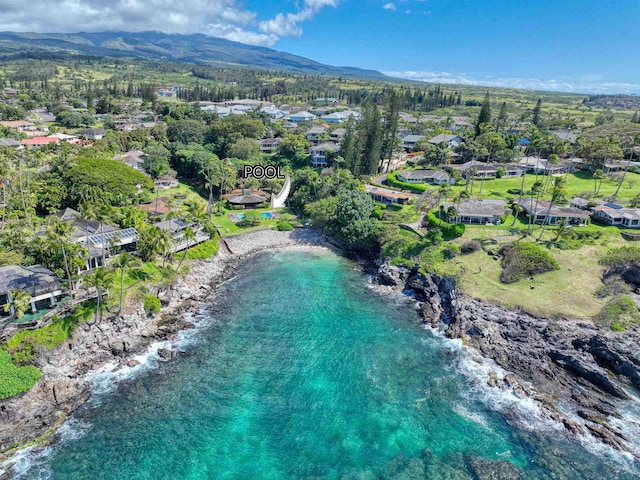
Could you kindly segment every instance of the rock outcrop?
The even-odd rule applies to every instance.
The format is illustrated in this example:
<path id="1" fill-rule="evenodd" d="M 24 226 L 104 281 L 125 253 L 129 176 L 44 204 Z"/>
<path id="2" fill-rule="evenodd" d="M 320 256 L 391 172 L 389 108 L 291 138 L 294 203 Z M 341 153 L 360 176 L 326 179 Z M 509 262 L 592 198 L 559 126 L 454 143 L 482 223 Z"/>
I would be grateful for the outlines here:
<path id="1" fill-rule="evenodd" d="M 509 310 L 500 306 L 489 305 L 457 293 L 454 279 L 421 274 L 414 268 L 395 267 L 385 264 L 380 267 L 380 273 L 374 276 L 374 283 L 407 293 L 420 302 L 420 310 L 424 321 L 444 329 L 446 337 L 462 339 L 465 345 L 475 348 L 484 357 L 493 359 L 499 366 L 510 373 L 503 378 L 489 377 L 486 383 L 497 388 L 511 388 L 516 395 L 534 398 L 544 409 L 549 417 L 563 424 L 570 435 L 589 433 L 615 448 L 639 455 L 638 445 L 632 445 L 610 420 L 621 416 L 618 409 L 621 404 L 629 401 L 629 390 L 640 387 L 640 329 L 633 327 L 622 333 L 603 331 L 594 325 L 567 319 L 540 318 L 523 312 Z"/>

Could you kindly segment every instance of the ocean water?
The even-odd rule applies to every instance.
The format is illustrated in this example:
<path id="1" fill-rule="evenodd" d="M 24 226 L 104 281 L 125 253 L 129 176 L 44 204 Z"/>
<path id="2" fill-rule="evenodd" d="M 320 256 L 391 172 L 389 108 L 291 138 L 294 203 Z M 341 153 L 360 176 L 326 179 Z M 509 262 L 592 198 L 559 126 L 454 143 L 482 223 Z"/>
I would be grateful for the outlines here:
<path id="1" fill-rule="evenodd" d="M 190 332 L 184 355 L 125 379 L 109 392 L 104 388 L 64 426 L 50 448 L 22 453 L 16 478 L 75 480 L 238 479 L 474 479 L 473 467 L 488 470 L 516 466 L 526 479 L 639 479 L 627 465 L 566 438 L 558 427 L 541 420 L 534 405 L 517 400 L 509 393 L 488 389 L 468 371 L 478 365 L 456 344 L 424 329 L 411 302 L 385 297 L 368 287 L 367 278 L 336 254 L 320 251 L 281 251 L 257 257 L 221 289 L 220 297 L 208 311 L 197 334 Z M 103 387 L 108 377 L 127 377 L 126 370 L 96 376 Z"/>

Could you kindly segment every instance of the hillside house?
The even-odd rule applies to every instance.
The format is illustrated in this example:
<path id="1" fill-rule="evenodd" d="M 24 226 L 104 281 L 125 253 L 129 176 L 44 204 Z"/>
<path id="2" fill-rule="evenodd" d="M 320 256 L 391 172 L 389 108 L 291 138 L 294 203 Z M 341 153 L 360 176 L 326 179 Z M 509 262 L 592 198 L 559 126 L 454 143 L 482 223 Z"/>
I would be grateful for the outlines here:
<path id="1" fill-rule="evenodd" d="M 268 138 L 266 139 L 262 139 L 258 141 L 259 146 L 262 153 L 272 153 L 277 152 L 283 139 L 279 138 Z"/>
<path id="2" fill-rule="evenodd" d="M 122 161 L 129 166 L 134 169 L 144 173 L 144 169 L 143 167 L 144 161 L 147 155 L 143 151 L 137 150 L 131 150 L 121 154 L 114 156 L 114 159 Z"/>
<path id="3" fill-rule="evenodd" d="M 317 117 L 313 114 L 309 112 L 305 111 L 301 111 L 296 113 L 289 116 L 289 121 L 295 123 L 299 123 L 312 120 L 316 118 Z"/>
<path id="4" fill-rule="evenodd" d="M 306 139 L 312 144 L 318 144 L 329 139 L 328 127 L 324 125 L 319 125 L 313 127 L 306 132 Z"/>
<path id="5" fill-rule="evenodd" d="M 449 148 L 453 148 L 457 147 L 461 144 L 462 140 L 458 135 L 448 134 L 440 134 L 428 140 L 428 143 L 434 145 L 439 145 L 443 143 L 447 145 Z"/>
<path id="6" fill-rule="evenodd" d="M 171 219 L 154 224 L 155 226 L 163 230 L 171 233 L 173 242 L 171 251 L 174 253 L 194 246 L 207 240 L 209 240 L 210 236 L 202 230 L 202 227 L 194 223 L 190 223 L 183 220 L 175 219 Z M 195 235 L 195 239 L 191 240 L 186 240 L 184 237 L 185 230 L 191 227 Z"/>
<path id="7" fill-rule="evenodd" d="M 366 190 L 375 202 L 387 204 L 395 203 L 403 205 L 407 204 L 413 199 L 417 198 L 417 195 L 384 188 L 371 185 L 365 185 Z"/>
<path id="8" fill-rule="evenodd" d="M 0 267 L 0 305 L 11 304 L 11 291 L 27 291 L 31 297 L 30 301 L 32 313 L 36 313 L 39 308 L 55 306 L 57 302 L 63 295 L 62 285 L 59 278 L 50 270 L 40 265 L 35 265 L 26 267 L 14 265 Z M 12 306 L 6 315 L 13 315 L 15 312 Z M 5 315 L 4 309 L 0 309 L 0 318 Z"/>
<path id="9" fill-rule="evenodd" d="M 523 198 L 520 203 L 520 206 L 529 217 L 533 217 L 533 222 L 539 224 L 547 223 L 549 225 L 556 225 L 564 221 L 569 225 L 585 225 L 588 223 L 589 213 L 583 210 L 567 206 L 552 205 L 547 201 L 537 201 L 532 198 Z"/>
<path id="10" fill-rule="evenodd" d="M 416 135 L 410 134 L 403 137 L 401 142 L 400 147 L 408 151 L 413 151 L 417 149 L 417 144 L 425 140 L 426 137 L 423 135 Z"/>
<path id="11" fill-rule="evenodd" d="M 170 176 L 164 176 L 154 180 L 154 184 L 155 188 L 161 190 L 165 190 L 173 188 L 178 188 L 179 184 L 178 180 L 174 177 Z"/>
<path id="12" fill-rule="evenodd" d="M 315 167 L 324 167 L 329 166 L 333 157 L 340 149 L 340 145 L 335 143 L 327 142 L 310 148 L 311 164 Z"/>

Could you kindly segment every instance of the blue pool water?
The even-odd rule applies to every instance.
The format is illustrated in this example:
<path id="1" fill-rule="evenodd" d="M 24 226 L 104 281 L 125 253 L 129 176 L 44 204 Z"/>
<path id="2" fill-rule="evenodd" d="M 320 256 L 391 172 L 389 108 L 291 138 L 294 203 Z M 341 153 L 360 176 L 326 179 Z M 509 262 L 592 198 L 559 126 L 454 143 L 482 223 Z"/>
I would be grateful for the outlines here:
<path id="1" fill-rule="evenodd" d="M 261 215 L 264 219 L 269 219 L 273 218 L 273 216 L 271 212 L 262 212 Z M 245 216 L 246 215 L 242 213 L 238 213 L 240 214 L 237 214 L 238 219 L 242 220 Z"/>

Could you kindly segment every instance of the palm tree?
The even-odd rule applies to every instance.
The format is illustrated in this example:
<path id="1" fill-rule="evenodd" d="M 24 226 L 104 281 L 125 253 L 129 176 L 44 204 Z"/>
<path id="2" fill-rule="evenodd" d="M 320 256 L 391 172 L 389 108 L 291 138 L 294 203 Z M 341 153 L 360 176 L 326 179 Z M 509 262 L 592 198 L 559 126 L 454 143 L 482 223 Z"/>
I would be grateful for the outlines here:
<path id="1" fill-rule="evenodd" d="M 604 177 L 604 175 L 602 169 L 598 169 L 593 173 L 594 185 L 594 195 L 598 195 L 602 181 Z"/>
<path id="2" fill-rule="evenodd" d="M 617 197 L 621 186 L 625 178 L 631 162 L 635 151 L 636 145 L 640 140 L 640 133 L 636 136 L 635 136 L 630 150 L 629 157 L 622 176 L 621 176 L 615 192 L 613 196 Z"/>
<path id="3" fill-rule="evenodd" d="M 196 237 L 194 230 L 190 227 L 186 227 L 183 233 L 183 238 L 186 240 L 187 244 L 186 248 L 184 249 L 183 254 L 177 267 L 176 270 L 180 271 L 179 270 L 182 264 L 186 257 L 187 253 L 187 252 L 190 247 L 189 243 L 192 241 L 195 241 Z"/>
<path id="4" fill-rule="evenodd" d="M 566 219 L 562 219 L 557 228 L 556 235 L 553 241 L 556 242 L 560 239 L 559 238 L 569 231 L 569 227 Z"/>
<path id="5" fill-rule="evenodd" d="M 445 216 L 447 222 L 450 223 L 450 221 L 458 216 L 458 212 L 454 206 L 451 206 L 446 209 Z"/>
<path id="6" fill-rule="evenodd" d="M 553 206 L 564 198 L 566 192 L 564 188 L 565 183 L 563 177 L 556 177 L 554 180 L 554 184 L 553 189 L 551 195 L 551 199 L 550 204 L 545 217 L 540 234 L 537 239 L 539 242 L 546 228 Z"/>
<path id="7" fill-rule="evenodd" d="M 529 234 L 532 228 L 534 221 L 537 216 L 538 204 L 543 192 L 543 185 L 541 181 L 535 181 L 531 188 L 531 192 L 536 195 L 535 202 L 534 213 L 529 215 L 529 219 L 527 231 L 527 234 Z"/>
<path id="8" fill-rule="evenodd" d="M 514 217 L 514 218 L 513 222 L 511 226 L 514 227 L 517 221 L 518 215 L 520 211 L 520 207 L 518 203 L 514 202 L 512 204 L 512 213 Z"/>
<path id="9" fill-rule="evenodd" d="M 59 244 L 62 251 L 65 271 L 67 276 L 71 305 L 74 305 L 73 283 L 70 271 L 66 248 L 69 243 L 73 229 L 72 224 L 58 220 L 51 224 L 47 232 L 47 236 L 49 241 L 55 244 Z"/>
<path id="10" fill-rule="evenodd" d="M 29 292 L 24 290 L 16 290 L 9 292 L 8 301 L 4 306 L 4 311 L 12 314 L 8 323 L 12 322 L 13 320 L 22 318 L 29 307 L 31 303 L 31 296 Z"/>
<path id="11" fill-rule="evenodd" d="M 124 278 L 126 271 L 130 269 L 135 267 L 140 266 L 140 261 L 135 257 L 131 254 L 126 252 L 119 255 L 114 261 L 113 265 L 120 270 L 120 286 L 119 303 L 118 316 L 121 313 L 123 304 L 124 294 Z"/>
<path id="12" fill-rule="evenodd" d="M 104 292 L 110 288 L 114 280 L 114 272 L 103 267 L 99 267 L 93 274 L 87 277 L 87 282 L 89 286 L 93 286 L 97 291 L 96 306 L 95 321 L 89 325 L 92 325 L 101 321 L 101 315 L 100 308 Z"/>

